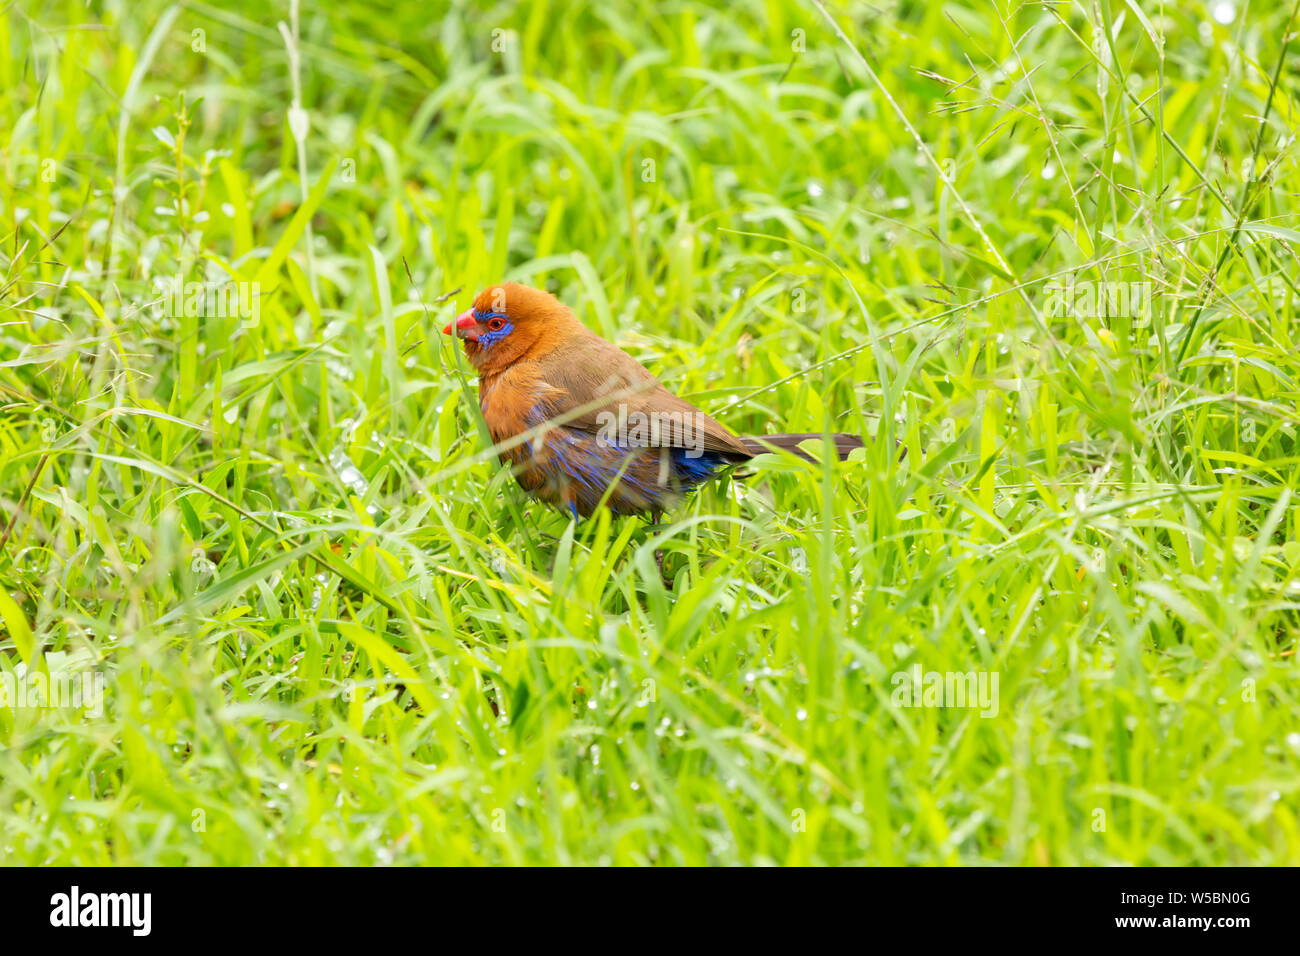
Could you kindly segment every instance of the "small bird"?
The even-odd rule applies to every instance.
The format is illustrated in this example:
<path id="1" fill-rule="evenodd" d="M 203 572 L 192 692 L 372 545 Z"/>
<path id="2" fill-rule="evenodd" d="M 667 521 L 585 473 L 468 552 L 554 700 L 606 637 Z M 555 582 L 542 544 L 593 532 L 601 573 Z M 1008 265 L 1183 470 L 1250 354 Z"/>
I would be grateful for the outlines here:
<path id="1" fill-rule="evenodd" d="M 819 433 L 739 437 L 694 406 L 665 389 L 649 371 L 627 353 L 587 328 L 570 309 L 547 292 L 511 282 L 488 287 L 476 296 L 473 307 L 458 315 L 442 332 L 462 339 L 467 358 L 479 374 L 480 409 L 494 443 L 528 436 L 499 453 L 526 492 L 577 517 L 588 517 L 602 505 L 619 515 L 650 514 L 656 518 L 700 484 L 774 447 L 813 460 L 797 447 L 803 440 L 823 438 Z M 833 434 L 835 451 L 842 460 L 864 443 L 858 435 Z"/>

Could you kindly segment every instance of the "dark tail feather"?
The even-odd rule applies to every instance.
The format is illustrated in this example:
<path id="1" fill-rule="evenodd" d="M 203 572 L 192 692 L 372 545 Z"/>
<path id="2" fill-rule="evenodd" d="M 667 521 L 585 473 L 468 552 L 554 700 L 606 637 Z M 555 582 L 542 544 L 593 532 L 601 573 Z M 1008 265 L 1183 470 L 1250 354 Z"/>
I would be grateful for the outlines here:
<path id="1" fill-rule="evenodd" d="M 741 443 L 754 455 L 770 452 L 769 446 L 787 450 L 797 456 L 810 461 L 819 460 L 798 447 L 803 441 L 814 441 L 819 445 L 824 445 L 822 433 L 798 433 L 740 437 Z M 851 452 L 855 449 L 864 447 L 864 441 L 860 436 L 843 433 L 836 433 L 831 436 L 839 460 L 846 460 Z"/>

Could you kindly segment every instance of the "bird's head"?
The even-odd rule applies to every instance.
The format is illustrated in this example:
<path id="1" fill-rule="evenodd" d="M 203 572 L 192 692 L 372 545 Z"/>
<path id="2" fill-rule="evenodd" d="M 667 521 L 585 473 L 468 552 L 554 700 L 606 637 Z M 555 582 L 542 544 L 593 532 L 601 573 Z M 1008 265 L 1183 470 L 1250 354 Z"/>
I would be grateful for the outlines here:
<path id="1" fill-rule="evenodd" d="M 581 325 L 570 310 L 547 292 L 515 283 L 504 283 L 487 287 L 476 296 L 472 307 L 459 315 L 443 329 L 444 334 L 454 335 L 463 341 L 467 357 L 479 371 L 498 371 L 525 356 L 547 348 L 561 340 L 566 333 Z"/>

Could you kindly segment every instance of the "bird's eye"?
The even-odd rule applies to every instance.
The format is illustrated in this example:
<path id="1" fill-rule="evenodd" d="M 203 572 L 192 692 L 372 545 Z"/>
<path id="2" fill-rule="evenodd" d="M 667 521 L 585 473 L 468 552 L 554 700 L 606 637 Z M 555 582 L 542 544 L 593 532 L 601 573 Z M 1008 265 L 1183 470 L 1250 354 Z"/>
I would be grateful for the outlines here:
<path id="1" fill-rule="evenodd" d="M 504 324 L 502 319 L 498 317 L 494 317 L 489 321 L 488 326 L 490 330 L 495 331 L 500 330 Z"/>

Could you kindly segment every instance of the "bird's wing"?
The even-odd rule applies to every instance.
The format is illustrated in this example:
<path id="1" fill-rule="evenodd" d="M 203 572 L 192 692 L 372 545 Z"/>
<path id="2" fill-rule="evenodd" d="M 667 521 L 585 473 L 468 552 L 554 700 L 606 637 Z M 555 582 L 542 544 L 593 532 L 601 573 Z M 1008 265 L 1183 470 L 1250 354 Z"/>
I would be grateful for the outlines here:
<path id="1" fill-rule="evenodd" d="M 592 333 L 553 351 L 537 360 L 538 377 L 546 384 L 545 419 L 561 418 L 566 426 L 595 434 L 620 425 L 631 434 L 638 427 L 655 428 L 653 445 L 689 448 L 748 459 L 755 454 L 719 422 L 664 388 L 647 369 L 620 348 Z"/>

